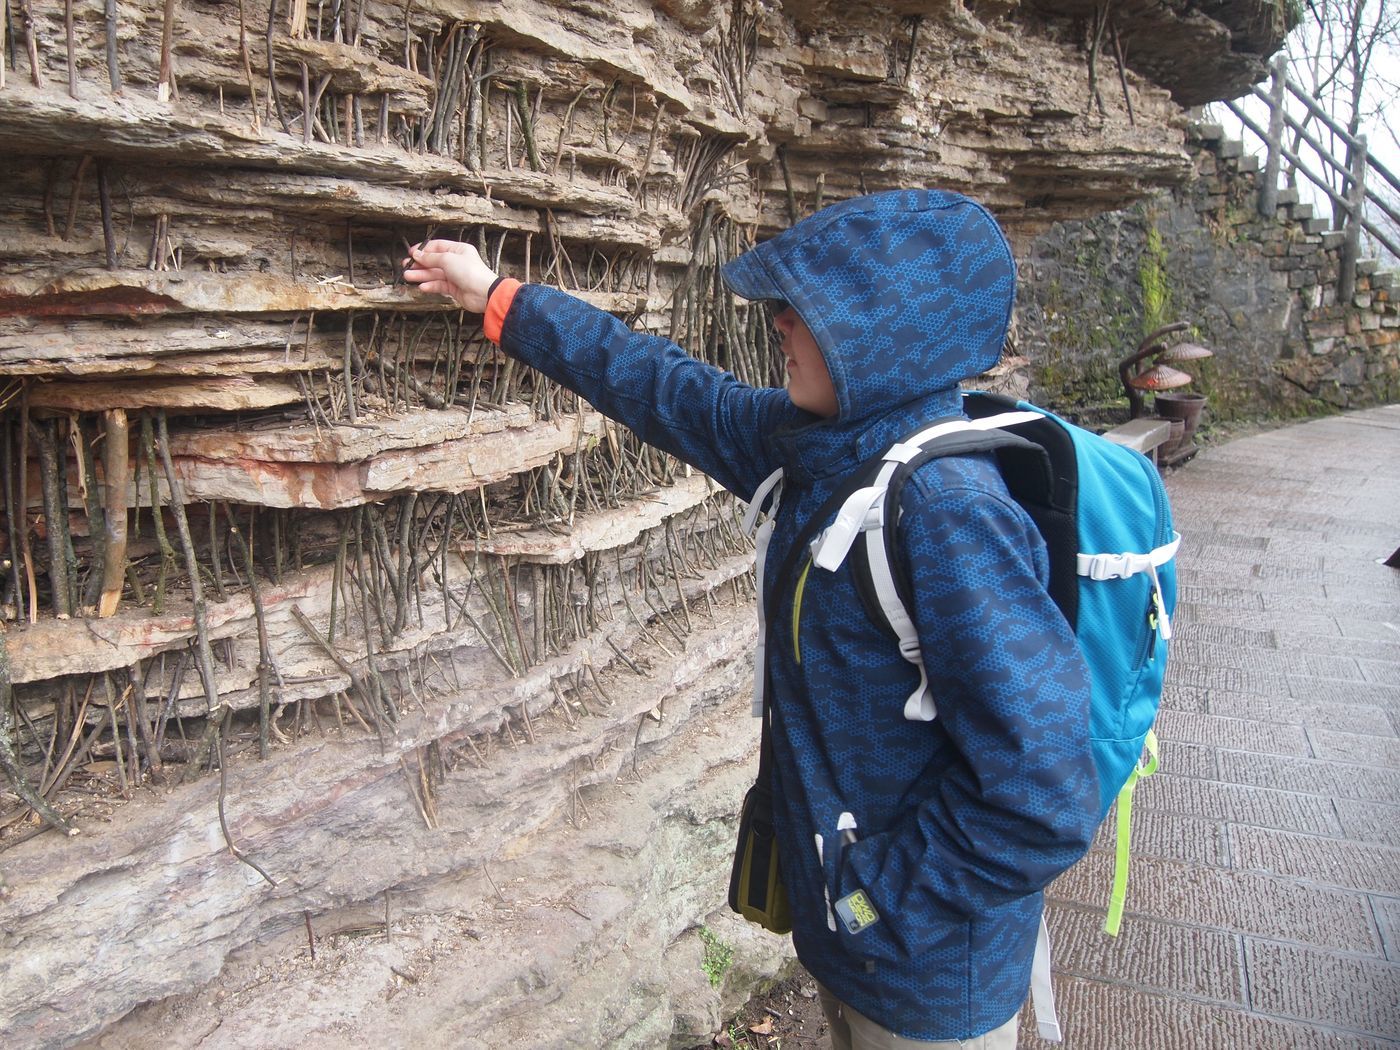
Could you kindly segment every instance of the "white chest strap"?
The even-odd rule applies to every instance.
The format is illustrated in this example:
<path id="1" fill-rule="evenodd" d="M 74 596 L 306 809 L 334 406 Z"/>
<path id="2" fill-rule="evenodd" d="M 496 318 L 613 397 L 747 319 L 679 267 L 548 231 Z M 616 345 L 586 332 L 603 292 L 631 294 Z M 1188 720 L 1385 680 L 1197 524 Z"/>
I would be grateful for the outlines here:
<path id="1" fill-rule="evenodd" d="M 742 522 L 743 533 L 754 538 L 756 551 L 755 564 L 757 591 L 758 636 L 755 657 L 754 682 L 750 713 L 755 717 L 762 717 L 766 670 L 766 642 L 767 628 L 764 595 L 765 568 L 767 553 L 780 501 L 783 476 L 783 468 L 778 468 L 760 484 L 749 503 Z M 761 526 L 757 526 L 758 517 L 771 501 L 767 519 Z"/>

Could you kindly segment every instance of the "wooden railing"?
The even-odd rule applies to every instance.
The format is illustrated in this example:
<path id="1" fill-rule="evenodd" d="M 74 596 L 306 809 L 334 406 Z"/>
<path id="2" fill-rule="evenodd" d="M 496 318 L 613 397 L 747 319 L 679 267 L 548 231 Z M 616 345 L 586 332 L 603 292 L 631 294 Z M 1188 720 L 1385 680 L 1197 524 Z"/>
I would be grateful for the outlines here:
<path id="1" fill-rule="evenodd" d="M 1395 235 L 1367 218 L 1368 204 L 1400 226 L 1400 211 L 1368 186 L 1368 175 L 1374 173 L 1400 195 L 1400 180 L 1368 152 L 1366 135 L 1353 135 L 1327 114 L 1317 102 L 1288 77 L 1285 55 L 1275 57 L 1269 90 L 1254 86 L 1251 93 L 1268 106 L 1268 128 L 1263 128 L 1233 102 L 1225 101 L 1225 107 L 1266 145 L 1267 154 L 1260 184 L 1258 207 L 1261 214 L 1272 218 L 1278 206 L 1279 178 L 1285 160 L 1294 172 L 1304 175 L 1334 203 L 1344 236 L 1339 271 L 1337 301 L 1348 302 L 1354 293 L 1361 234 L 1363 229 L 1395 256 L 1400 258 L 1400 246 Z M 1312 149 L 1324 166 L 1323 174 L 1313 169 L 1284 141 L 1287 130 Z M 1308 127 L 1308 120 L 1314 120 L 1331 132 L 1346 150 L 1347 156 L 1341 160 Z M 1288 111 L 1289 95 L 1303 106 L 1309 118 L 1301 121 Z M 1328 167 L 1341 175 L 1341 190 L 1335 189 L 1325 174 Z"/>

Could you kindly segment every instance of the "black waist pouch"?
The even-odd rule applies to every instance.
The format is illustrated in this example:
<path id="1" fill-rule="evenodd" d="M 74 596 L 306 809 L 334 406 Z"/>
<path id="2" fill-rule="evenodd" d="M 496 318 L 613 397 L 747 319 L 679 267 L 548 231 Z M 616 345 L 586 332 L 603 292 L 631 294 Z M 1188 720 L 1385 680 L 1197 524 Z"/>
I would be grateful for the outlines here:
<path id="1" fill-rule="evenodd" d="M 771 793 L 757 782 L 746 794 L 742 807 L 729 889 L 729 906 L 734 912 L 774 933 L 785 934 L 792 930 L 788 900 L 781 878 L 777 843 L 773 826 Z"/>

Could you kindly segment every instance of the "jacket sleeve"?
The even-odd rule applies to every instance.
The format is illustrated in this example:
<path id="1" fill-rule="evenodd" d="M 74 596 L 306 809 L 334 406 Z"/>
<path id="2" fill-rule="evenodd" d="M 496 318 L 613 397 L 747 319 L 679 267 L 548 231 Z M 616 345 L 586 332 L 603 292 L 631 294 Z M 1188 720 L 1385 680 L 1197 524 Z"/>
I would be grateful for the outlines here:
<path id="1" fill-rule="evenodd" d="M 527 284 L 518 289 L 502 323 L 500 345 L 504 351 L 580 395 L 606 415 L 633 430 L 641 438 L 703 471 L 742 499 L 747 499 L 772 469 L 765 438 L 780 424 L 803 416 L 781 388 L 754 388 L 715 367 L 692 358 L 677 346 L 661 338 L 633 332 L 617 318 L 561 291 Z"/>
<path id="2" fill-rule="evenodd" d="M 912 610 L 937 707 L 937 722 L 948 743 L 936 760 L 943 764 L 933 790 L 890 827 L 848 846 L 843 857 L 840 893 L 863 887 L 883 920 L 854 937 L 841 931 L 846 946 L 856 954 L 904 959 L 922 952 L 921 931 L 944 927 L 950 918 L 967 919 L 1042 889 L 1088 850 L 1098 819 L 1098 782 L 1089 744 L 1089 676 L 1070 628 L 1047 592 L 1048 560 L 1042 539 L 1027 515 L 1009 499 L 976 487 L 932 487 L 922 470 L 904 488 L 898 533 L 915 599 Z"/>

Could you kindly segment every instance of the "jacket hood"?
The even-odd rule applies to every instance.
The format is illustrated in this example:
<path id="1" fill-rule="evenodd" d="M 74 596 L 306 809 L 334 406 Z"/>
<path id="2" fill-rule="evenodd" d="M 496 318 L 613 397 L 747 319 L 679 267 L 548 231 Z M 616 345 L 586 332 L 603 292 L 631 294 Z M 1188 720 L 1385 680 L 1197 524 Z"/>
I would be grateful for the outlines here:
<path id="1" fill-rule="evenodd" d="M 850 199 L 826 208 L 727 263 L 721 272 L 727 286 L 741 298 L 781 300 L 791 305 L 811 330 L 828 366 L 838 402 L 837 423 L 855 423 L 887 411 L 892 407 L 948 389 L 991 368 L 1000 357 L 1014 299 L 1015 269 L 1006 238 L 984 207 L 959 194 L 933 190 L 899 190 Z"/>

